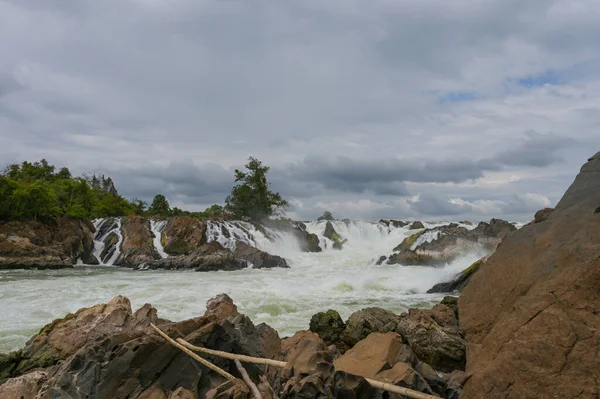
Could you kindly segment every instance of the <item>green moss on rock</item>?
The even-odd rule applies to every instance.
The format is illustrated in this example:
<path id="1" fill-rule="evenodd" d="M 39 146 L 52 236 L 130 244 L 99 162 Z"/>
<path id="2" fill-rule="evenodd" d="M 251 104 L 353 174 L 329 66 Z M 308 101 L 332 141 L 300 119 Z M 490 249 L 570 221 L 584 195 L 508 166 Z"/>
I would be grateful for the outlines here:
<path id="1" fill-rule="evenodd" d="M 392 250 L 396 252 L 409 250 L 416 241 L 424 232 L 425 231 L 422 231 L 405 238 L 398 246 Z"/>

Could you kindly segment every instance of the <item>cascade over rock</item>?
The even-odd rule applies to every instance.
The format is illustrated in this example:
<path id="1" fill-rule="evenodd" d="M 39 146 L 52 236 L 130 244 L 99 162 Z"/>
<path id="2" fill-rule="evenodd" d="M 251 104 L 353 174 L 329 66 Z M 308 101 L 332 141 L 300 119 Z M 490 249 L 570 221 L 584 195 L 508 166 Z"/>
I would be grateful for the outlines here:
<path id="1" fill-rule="evenodd" d="M 121 252 L 114 265 L 129 267 L 136 267 L 141 264 L 155 260 L 160 258 L 153 244 L 153 234 L 150 225 L 150 220 L 139 216 L 127 216 L 122 219 L 123 240 L 121 248 Z"/>
<path id="2" fill-rule="evenodd" d="M 396 252 L 387 257 L 387 264 L 417 265 L 432 266 L 444 265 L 462 256 L 468 252 L 479 252 L 483 254 L 490 254 L 506 235 L 517 229 L 514 225 L 505 221 L 497 219 L 491 219 L 489 223 L 482 222 L 474 229 L 470 230 L 455 223 L 423 230 L 405 238 L 394 250 Z"/>
<path id="3" fill-rule="evenodd" d="M 467 345 L 467 360 L 466 371 L 470 378 L 466 381 L 462 398 L 484 398 L 488 399 L 514 397 L 597 398 L 600 391 L 598 372 L 600 344 L 600 214 L 594 211 L 600 206 L 600 152 L 588 161 L 555 208 L 545 220 L 528 225 L 509 235 L 498 249 L 480 268 L 467 285 L 459 299 L 460 326 L 465 330 Z"/>
<path id="4" fill-rule="evenodd" d="M 0 269 L 38 268 L 43 269 L 72 267 L 80 258 L 85 262 L 93 263 L 93 235 L 95 228 L 92 223 L 86 220 L 64 217 L 59 217 L 54 223 L 44 223 L 35 220 L 0 222 Z"/>

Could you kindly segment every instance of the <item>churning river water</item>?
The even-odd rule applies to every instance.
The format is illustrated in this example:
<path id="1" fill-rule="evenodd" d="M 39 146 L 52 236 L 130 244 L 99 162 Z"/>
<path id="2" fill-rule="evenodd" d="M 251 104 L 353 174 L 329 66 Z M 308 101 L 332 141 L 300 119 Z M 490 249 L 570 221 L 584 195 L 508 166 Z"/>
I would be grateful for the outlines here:
<path id="1" fill-rule="evenodd" d="M 411 307 L 430 307 L 440 301 L 443 295 L 425 293 L 436 283 L 447 280 L 481 257 L 482 253 L 469 253 L 457 261 L 440 268 L 417 266 L 387 265 L 375 266 L 378 256 L 392 254 L 392 249 L 413 232 L 403 228 L 395 228 L 376 223 L 358 222 L 347 223 L 337 222 L 335 227 L 339 234 L 349 240 L 342 250 L 327 249 L 320 253 L 302 253 L 292 236 L 280 234 L 274 242 L 269 241 L 257 231 L 253 231 L 255 244 L 260 248 L 286 258 L 291 267 L 287 269 L 248 269 L 230 272 L 154 271 L 136 271 L 113 266 L 91 266 L 79 265 L 74 268 L 52 271 L 22 270 L 0 271 L 0 353 L 18 349 L 43 326 L 55 319 L 82 308 L 109 301 L 114 295 L 124 295 L 130 298 L 134 310 L 146 303 L 150 303 L 158 309 L 159 317 L 175 320 L 180 320 L 203 315 L 207 300 L 222 292 L 231 296 L 241 312 L 250 317 L 256 324 L 264 322 L 277 329 L 282 337 L 291 335 L 298 330 L 308 329 L 311 316 L 320 311 L 335 308 L 345 320 L 352 312 L 367 307 L 381 307 L 399 314 Z M 308 230 L 319 235 L 323 233 L 325 223 L 309 223 Z"/>

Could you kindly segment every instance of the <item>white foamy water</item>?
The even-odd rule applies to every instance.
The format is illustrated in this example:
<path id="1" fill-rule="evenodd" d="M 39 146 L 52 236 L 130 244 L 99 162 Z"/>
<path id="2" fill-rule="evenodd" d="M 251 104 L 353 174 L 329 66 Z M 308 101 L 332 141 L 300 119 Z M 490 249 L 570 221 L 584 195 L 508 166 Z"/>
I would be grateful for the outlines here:
<path id="1" fill-rule="evenodd" d="M 163 259 L 168 257 L 168 255 L 165 251 L 161 241 L 162 236 L 162 232 L 167 225 L 168 221 L 164 220 L 160 221 L 154 220 L 150 220 L 151 230 L 154 235 L 153 243 L 158 253 Z"/>
<path id="2" fill-rule="evenodd" d="M 389 255 L 394 247 L 414 231 L 365 222 L 335 222 L 334 227 L 339 234 L 348 240 L 341 251 L 328 249 L 320 253 L 302 253 L 291 235 L 270 230 L 266 233 L 274 239 L 273 243 L 250 224 L 234 223 L 236 231 L 243 239 L 271 253 L 284 256 L 290 264 L 291 269 L 248 269 L 231 272 L 134 271 L 117 267 L 103 266 L 78 266 L 73 269 L 50 271 L 0 271 L 0 347 L 0 353 L 19 348 L 46 323 L 82 308 L 109 301 L 114 295 L 125 295 L 131 299 L 134 309 L 151 302 L 158 310 L 159 316 L 173 320 L 181 320 L 204 314 L 206 300 L 220 293 L 226 293 L 232 297 L 241 312 L 252 318 L 255 323 L 265 322 L 278 330 L 281 336 L 289 336 L 298 330 L 307 329 L 312 315 L 330 308 L 338 310 L 344 319 L 357 310 L 367 307 L 381 307 L 400 313 L 411 307 L 430 307 L 441 300 L 443 295 L 425 294 L 437 282 L 445 281 L 477 260 L 483 254 L 466 254 L 462 259 L 442 268 L 390 265 L 374 266 L 380 255 Z M 231 239 L 224 236 L 218 223 L 213 223 L 211 232 L 213 239 L 231 246 Z M 325 227 L 325 222 L 307 224 L 308 231 L 321 234 Z"/>

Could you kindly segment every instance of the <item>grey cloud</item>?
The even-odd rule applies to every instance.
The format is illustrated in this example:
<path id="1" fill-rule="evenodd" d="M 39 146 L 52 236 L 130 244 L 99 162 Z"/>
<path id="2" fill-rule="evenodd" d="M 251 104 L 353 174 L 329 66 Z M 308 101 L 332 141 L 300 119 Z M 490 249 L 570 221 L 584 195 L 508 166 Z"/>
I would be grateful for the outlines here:
<path id="1" fill-rule="evenodd" d="M 304 2 L 182 1 L 0 0 L 0 141 L 0 163 L 21 159 L 35 160 L 44 157 L 77 171 L 107 171 L 127 197 L 150 197 L 159 191 L 189 206 L 222 201 L 233 185 L 231 167 L 238 167 L 252 154 L 271 166 L 272 189 L 305 202 L 305 211 L 317 210 L 319 202 L 344 204 L 353 216 L 399 213 L 416 216 L 413 209 L 388 203 L 394 198 L 423 193 L 422 210 L 434 212 L 442 197 L 492 198 L 509 203 L 507 196 L 533 191 L 553 199 L 559 196 L 588 155 L 589 146 L 597 143 L 599 82 L 600 44 L 595 0 L 581 0 L 575 8 L 570 0 L 533 1 L 491 0 L 476 5 L 460 1 L 394 2 L 376 0 L 369 2 Z M 528 88 L 506 83 L 530 76 L 538 76 L 551 69 L 561 76 L 561 86 Z M 469 189 L 458 185 L 502 173 L 513 173 L 521 183 Z M 474 101 L 439 104 L 436 97 L 455 92 L 476 93 Z M 528 130 L 553 134 L 522 136 Z M 353 207 L 347 203 L 367 200 L 372 202 Z M 540 178 L 555 175 L 551 183 Z"/>
<path id="2" fill-rule="evenodd" d="M 552 164 L 561 160 L 561 158 L 555 152 L 572 144 L 575 140 L 554 134 L 545 134 L 532 131 L 526 133 L 526 138 L 522 145 L 500 153 L 495 156 L 493 159 L 502 164 L 509 166 L 521 166 L 544 167 Z"/>
<path id="3" fill-rule="evenodd" d="M 473 208 L 469 205 L 459 205 L 448 202 L 449 198 L 443 195 L 426 194 L 422 194 L 417 201 L 411 201 L 411 207 L 416 213 L 431 216 L 454 216 L 469 213 Z"/>

